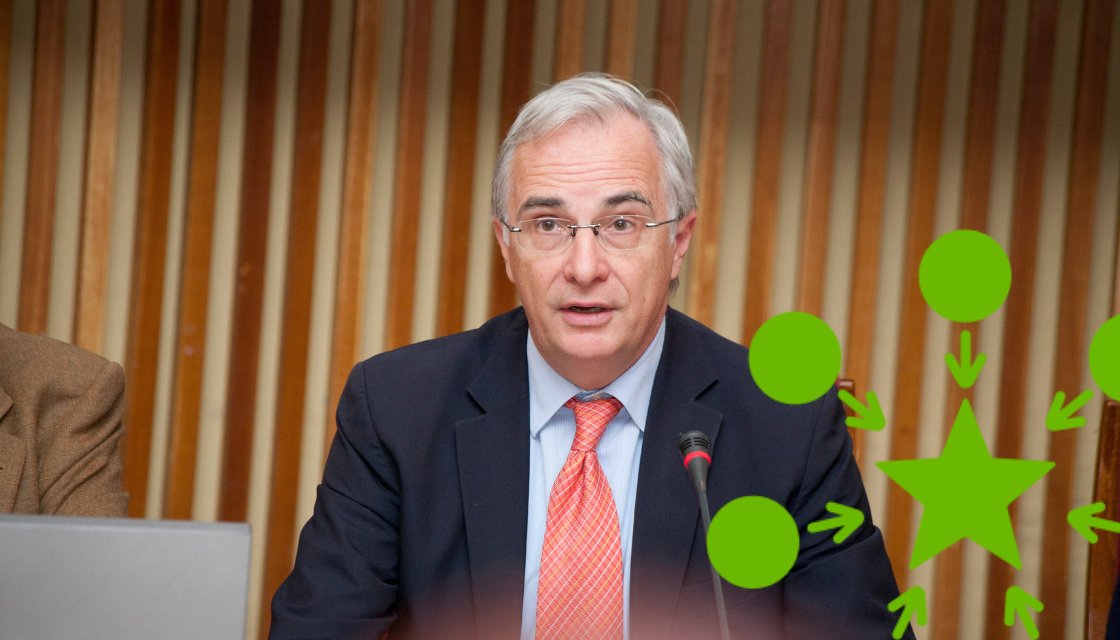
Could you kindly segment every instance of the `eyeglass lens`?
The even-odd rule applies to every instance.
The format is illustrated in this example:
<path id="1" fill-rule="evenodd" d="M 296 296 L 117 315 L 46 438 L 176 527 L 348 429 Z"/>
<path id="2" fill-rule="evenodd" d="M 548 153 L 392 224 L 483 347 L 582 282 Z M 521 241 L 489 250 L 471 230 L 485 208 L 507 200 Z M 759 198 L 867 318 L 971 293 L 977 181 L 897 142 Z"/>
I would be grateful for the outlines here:
<path id="1" fill-rule="evenodd" d="M 594 220 L 588 225 L 580 225 L 568 220 L 556 218 L 538 218 L 521 221 L 518 225 L 522 231 L 516 234 L 523 249 L 535 252 L 547 252 L 559 250 L 566 246 L 581 229 L 586 229 L 595 234 L 600 244 L 606 248 L 618 250 L 631 250 L 641 247 L 654 229 L 645 226 L 653 220 L 645 216 L 627 215 L 603 216 Z"/>

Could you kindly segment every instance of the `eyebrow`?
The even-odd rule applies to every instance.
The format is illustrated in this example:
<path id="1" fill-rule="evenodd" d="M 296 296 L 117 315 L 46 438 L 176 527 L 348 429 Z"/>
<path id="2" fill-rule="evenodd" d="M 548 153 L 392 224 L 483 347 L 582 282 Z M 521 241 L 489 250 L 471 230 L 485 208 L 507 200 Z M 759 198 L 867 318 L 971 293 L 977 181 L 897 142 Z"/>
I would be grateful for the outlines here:
<path id="1" fill-rule="evenodd" d="M 652 210 L 652 205 L 646 197 L 636 191 L 631 191 L 609 196 L 603 202 L 606 207 L 614 207 L 627 202 L 637 202 Z M 536 208 L 563 208 L 565 204 L 564 200 L 556 197 L 540 196 L 535 196 L 527 199 L 519 208 L 519 213 Z"/>
<path id="2" fill-rule="evenodd" d="M 519 209 L 519 213 L 523 212 L 529 209 L 538 208 L 558 208 L 563 207 L 564 203 L 563 199 L 552 197 L 530 197 L 523 203 Z"/>
<path id="3" fill-rule="evenodd" d="M 611 196 L 605 199 L 604 204 L 609 207 L 613 207 L 628 202 L 637 202 L 652 210 L 653 208 L 648 199 L 639 193 L 631 191 Z"/>

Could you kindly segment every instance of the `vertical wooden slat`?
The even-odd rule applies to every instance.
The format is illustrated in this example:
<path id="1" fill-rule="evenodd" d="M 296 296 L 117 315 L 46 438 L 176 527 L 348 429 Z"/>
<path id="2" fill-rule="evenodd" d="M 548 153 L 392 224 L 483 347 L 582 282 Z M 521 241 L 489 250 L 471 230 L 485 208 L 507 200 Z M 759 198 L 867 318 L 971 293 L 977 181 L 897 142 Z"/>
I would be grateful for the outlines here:
<path id="1" fill-rule="evenodd" d="M 145 513 L 160 331 L 176 102 L 181 8 L 178 0 L 158 0 L 150 7 L 140 162 L 140 172 L 127 343 L 126 374 L 128 381 L 128 406 L 124 420 L 127 427 L 121 445 L 124 490 L 130 494 L 129 515 L 140 518 Z"/>
<path id="2" fill-rule="evenodd" d="M 872 12 L 860 155 L 860 170 L 857 188 L 857 215 L 853 254 L 852 287 L 849 310 L 847 347 L 845 351 L 846 374 L 859 389 L 869 389 L 879 270 L 879 254 L 890 132 L 890 120 L 895 48 L 899 8 L 898 0 L 875 0 Z M 865 433 L 860 429 L 851 429 L 853 440 L 853 454 L 861 465 Z"/>
<path id="3" fill-rule="evenodd" d="M 579 73 L 583 67 L 584 40 L 586 32 L 587 0 L 560 0 L 557 22 L 557 33 L 555 47 L 554 79 L 558 82 Z"/>
<path id="4" fill-rule="evenodd" d="M 163 517 L 174 519 L 190 519 L 192 511 L 208 305 L 212 232 L 216 192 L 228 0 L 201 0 L 198 7 L 189 167 L 177 334 L 172 391 L 169 445 Z"/>
<path id="5" fill-rule="evenodd" d="M 1085 640 L 1105 640 L 1106 626 L 1117 575 L 1117 568 L 1120 557 L 1118 553 L 1118 534 L 1104 530 L 1096 530 L 1100 540 L 1090 547 L 1087 586 Z M 1106 508 L 1097 517 L 1115 521 L 1120 517 L 1120 479 L 1118 475 L 1120 464 L 1120 402 L 1106 399 L 1101 419 L 1095 475 L 1093 502 L 1104 502 Z"/>
<path id="6" fill-rule="evenodd" d="M 37 334 L 45 334 L 49 309 L 51 260 L 60 139 L 63 77 L 65 52 L 66 0 L 43 0 L 37 5 L 35 40 L 34 74 L 30 126 L 30 146 L 27 164 L 27 185 L 17 328 L 22 331 Z"/>
<path id="7" fill-rule="evenodd" d="M 401 76 L 399 121 L 394 188 L 391 251 L 385 349 L 392 349 L 409 344 L 411 339 L 417 243 L 419 228 L 419 214 L 428 83 L 432 12 L 432 0 L 409 0 L 405 16 L 405 37 Z"/>
<path id="8" fill-rule="evenodd" d="M 800 265 L 798 277 L 797 307 L 800 311 L 820 315 L 823 302 L 823 289 L 836 137 L 844 37 L 845 0 L 822 0 L 817 21 L 816 46 L 808 139 L 800 241 Z"/>
<path id="9" fill-rule="evenodd" d="M 503 81 L 500 108 L 500 132 L 504 136 L 516 118 L 518 112 L 530 97 L 532 80 L 533 36 L 536 17 L 535 3 L 518 0 L 509 0 L 506 13 L 506 28 L 504 48 Z"/>
<path id="10" fill-rule="evenodd" d="M 1045 164 L 1050 92 L 1057 22 L 1057 0 L 1033 0 L 1030 11 L 1019 123 L 1009 256 L 1013 275 L 1009 293 L 1004 305 L 1004 317 L 995 457 L 1018 458 L 1022 453 L 1027 371 L 1031 329 L 1039 219 Z M 1003 624 L 1006 591 L 1013 583 L 1014 569 L 1005 562 L 993 561 L 989 565 L 984 637 L 991 640 L 1006 640 L 1010 635 L 1009 628 Z M 1012 523 L 1016 522 L 1017 502 L 1008 507 Z"/>
<path id="11" fill-rule="evenodd" d="M 115 177 L 124 10 L 123 0 L 97 0 L 94 10 L 94 33 L 89 92 L 89 105 L 82 199 L 76 295 L 72 339 L 77 346 L 98 353 L 102 351 L 112 203 Z"/>
<path id="12" fill-rule="evenodd" d="M 714 299 L 726 166 L 728 124 L 731 89 L 731 75 L 737 7 L 735 0 L 715 0 L 710 6 L 703 104 L 702 108 L 698 190 L 698 216 L 691 245 L 692 257 L 688 305 L 689 315 L 710 327 L 714 318 Z"/>
<path id="13" fill-rule="evenodd" d="M 608 73 L 627 80 L 631 79 L 633 74 L 637 18 L 637 0 L 611 0 L 610 11 L 606 69 Z"/>
<path id="14" fill-rule="evenodd" d="M 922 255 L 931 242 L 935 217 L 951 24 L 952 0 L 931 0 L 925 9 L 911 173 L 908 223 L 902 298 L 902 303 L 890 458 L 895 461 L 916 457 L 922 385 L 922 366 L 925 340 L 926 308 L 918 283 L 918 269 Z M 900 590 L 905 590 L 908 582 L 909 550 L 911 539 L 911 498 L 899 485 L 892 483 L 888 486 L 887 520 L 884 538 Z"/>
<path id="15" fill-rule="evenodd" d="M 532 76 L 533 39 L 535 16 L 535 3 L 521 0 L 510 0 L 507 9 L 502 93 L 500 105 L 500 130 L 503 138 L 513 123 L 520 107 L 529 100 Z M 492 249 L 489 303 L 489 315 L 494 316 L 512 309 L 516 302 L 516 291 L 506 274 L 503 257 L 497 246 Z"/>
<path id="16" fill-rule="evenodd" d="M 321 1 L 303 3 L 298 87 L 297 91 L 285 290 L 282 315 L 281 343 L 269 515 L 265 557 L 264 594 L 273 594 L 291 570 L 294 554 L 296 503 L 299 475 L 314 268 L 330 37 L 331 1 Z M 260 638 L 267 639 L 271 616 L 270 597 L 261 598 Z"/>
<path id="17" fill-rule="evenodd" d="M 454 46 L 446 173 L 445 205 L 438 307 L 437 334 L 443 336 L 462 330 L 465 298 L 475 162 L 482 42 L 485 2 L 481 0 L 460 0 L 456 12 L 456 26 Z"/>
<path id="18" fill-rule="evenodd" d="M 972 59 L 972 74 L 969 93 L 969 106 L 962 180 L 960 228 L 986 232 L 991 191 L 991 180 L 996 133 L 996 119 L 998 108 L 998 94 L 1006 0 L 980 0 L 977 12 Z M 973 332 L 973 346 L 978 343 Z"/>
<path id="19" fill-rule="evenodd" d="M 1114 241 L 1114 253 L 1116 257 L 1116 263 L 1112 273 L 1113 283 L 1111 294 L 1112 298 L 1111 311 L 1111 315 L 1116 315 L 1120 314 L 1120 226 L 1118 224 Z M 1120 210 L 1116 213 L 1120 216 Z"/>
<path id="20" fill-rule="evenodd" d="M 654 84 L 656 89 L 663 94 L 663 98 L 675 111 L 679 110 L 685 37 L 687 24 L 688 0 L 661 0 L 659 11 L 658 36 L 654 76 Z"/>
<path id="21" fill-rule="evenodd" d="M 241 183 L 236 284 L 234 298 L 226 415 L 219 509 L 219 518 L 224 521 L 242 521 L 246 519 L 255 408 L 264 275 L 269 218 L 281 6 L 277 0 L 254 0 L 252 8 Z"/>
<path id="22" fill-rule="evenodd" d="M 793 4 L 792 0 L 771 0 L 767 5 L 763 39 L 761 79 L 760 83 L 755 158 L 752 190 L 750 232 L 742 343 L 749 344 L 755 332 L 768 317 L 773 267 L 773 257 L 776 234 L 783 146 L 785 129 L 786 92 L 789 70 L 789 54 Z"/>
<path id="23" fill-rule="evenodd" d="M 354 32 L 351 54 L 350 91 L 347 122 L 342 211 L 340 220 L 334 320 L 332 338 L 328 411 L 325 453 L 329 451 L 335 432 L 333 416 L 350 370 L 358 359 L 359 328 L 365 284 L 366 250 L 368 239 L 368 213 L 371 195 L 371 176 L 373 161 L 381 29 L 382 0 L 357 0 L 354 10 Z"/>
<path id="24" fill-rule="evenodd" d="M 962 182 L 960 228 L 986 232 L 988 225 L 988 207 L 990 199 L 992 166 L 995 141 L 1001 51 L 1006 0 L 981 0 L 977 12 L 971 65 L 972 69 Z M 935 558 L 933 614 L 931 618 L 931 635 L 934 640 L 954 640 L 959 637 L 963 562 L 963 546 L 958 541 Z M 961 389 L 951 374 L 947 372 L 946 406 L 943 439 L 947 438 L 962 401 L 973 399 L 973 388 Z M 962 324 L 952 322 L 950 350 L 956 352 L 959 347 L 959 337 L 963 331 L 970 331 L 974 354 L 979 352 L 979 322 Z"/>
<path id="25" fill-rule="evenodd" d="M 1061 283 L 1057 333 L 1054 390 L 1065 392 L 1067 398 L 1073 398 L 1082 390 L 1081 377 L 1086 352 L 1085 331 L 1089 286 L 1093 224 L 1096 207 L 1113 6 L 1113 0 L 1086 0 L 1083 12 L 1077 92 L 1068 183 Z M 1047 477 L 1043 533 L 1040 597 L 1047 605 L 1039 616 L 1039 631 L 1047 637 L 1059 637 L 1065 632 L 1070 528 L 1065 518 L 1071 509 L 1077 429 L 1050 433 L 1049 459 L 1057 464 Z"/>

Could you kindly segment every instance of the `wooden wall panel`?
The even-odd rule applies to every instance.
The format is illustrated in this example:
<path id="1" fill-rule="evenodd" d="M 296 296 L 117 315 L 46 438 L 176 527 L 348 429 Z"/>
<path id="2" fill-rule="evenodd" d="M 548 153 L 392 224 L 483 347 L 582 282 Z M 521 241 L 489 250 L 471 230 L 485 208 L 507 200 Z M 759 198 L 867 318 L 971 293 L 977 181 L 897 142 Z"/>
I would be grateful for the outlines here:
<path id="1" fill-rule="evenodd" d="M 705 71 L 704 94 L 701 119 L 701 136 L 698 163 L 698 217 L 689 249 L 692 254 L 688 301 L 689 315 L 710 327 L 714 321 L 715 287 L 726 167 L 728 123 L 731 91 L 731 77 L 735 30 L 737 23 L 737 3 L 733 0 L 715 0 L 710 7 Z"/>
<path id="2" fill-rule="evenodd" d="M 291 570 L 294 556 L 295 523 L 303 421 L 320 186 L 330 34 L 331 1 L 303 3 L 298 88 L 297 92 L 285 288 L 283 304 L 278 388 L 271 485 L 265 559 L 265 568 L 259 627 L 262 640 L 266 640 L 270 623 L 271 597 Z"/>
<path id="3" fill-rule="evenodd" d="M 978 7 L 972 59 L 972 77 L 970 83 L 968 116 L 961 200 L 960 228 L 986 232 L 987 226 L 996 131 L 996 120 L 1006 0 L 980 0 Z M 973 332 L 973 345 L 977 343 Z"/>
<path id="4" fill-rule="evenodd" d="M 535 3 L 518 0 L 509 0 L 506 17 L 505 47 L 502 88 L 500 107 L 500 135 L 503 139 L 514 121 L 520 107 L 529 100 L 532 78 L 533 37 L 535 18 Z M 516 303 L 516 291 L 506 274 L 504 260 L 497 246 L 492 248 L 491 263 L 489 313 L 491 317 L 512 309 Z"/>
<path id="5" fill-rule="evenodd" d="M 65 51 L 66 0 L 43 0 L 37 5 L 35 39 L 34 72 L 30 131 L 31 142 L 27 162 L 27 186 L 17 328 L 21 331 L 45 335 L 49 308 L 50 274 L 60 138 L 63 79 Z"/>
<path id="6" fill-rule="evenodd" d="M 81 211 L 81 226 L 78 253 L 78 268 L 72 339 L 74 344 L 96 353 L 102 353 L 113 191 L 115 183 L 117 137 L 121 80 L 121 64 L 124 11 L 123 0 L 98 0 L 95 5 L 88 120 Z"/>
<path id="7" fill-rule="evenodd" d="M 817 21 L 816 46 L 801 223 L 800 254 L 796 309 L 820 316 L 823 302 L 824 277 L 831 203 L 844 40 L 845 0 L 822 0 Z"/>
<path id="8" fill-rule="evenodd" d="M 638 12 L 638 0 L 612 0 L 610 4 L 609 31 L 608 35 L 607 50 L 606 72 L 631 81 L 634 71 L 635 46 Z"/>
<path id="9" fill-rule="evenodd" d="M 210 280 L 211 247 L 217 180 L 228 0 L 200 0 L 197 12 L 198 26 L 194 69 L 192 121 L 190 135 L 190 155 L 178 319 L 168 457 L 164 507 L 164 518 L 189 519 L 192 513 L 206 333 Z"/>
<path id="10" fill-rule="evenodd" d="M 1053 391 L 1064 392 L 1071 400 L 1081 392 L 1082 373 L 1088 346 L 1085 337 L 1086 316 L 1088 303 L 1093 223 L 1095 214 L 1101 150 L 1109 46 L 1114 1 L 1106 0 L 1086 0 L 1083 12 L 1077 90 L 1067 196 L 1056 354 Z M 1066 631 L 1067 579 L 1070 528 L 1066 520 L 1072 501 L 1075 450 L 1078 429 L 1050 433 L 1049 459 L 1057 464 L 1047 476 L 1042 557 L 1040 598 L 1046 605 L 1039 618 L 1039 631 L 1047 637 L 1058 637 Z"/>
<path id="11" fill-rule="evenodd" d="M 147 60 L 141 140 L 139 192 L 137 206 L 125 372 L 128 380 L 128 406 L 124 419 L 127 428 L 121 444 L 124 490 L 130 494 L 129 515 L 138 518 L 145 514 L 155 396 L 161 319 L 175 114 L 176 108 L 181 7 L 178 0 L 157 0 L 149 9 Z"/>
<path id="12" fill-rule="evenodd" d="M 857 205 L 847 343 L 844 355 L 846 374 L 859 389 L 869 389 L 879 274 L 879 253 L 890 134 L 890 116 L 899 7 L 898 0 L 876 0 L 872 9 L 871 26 L 863 116 L 862 139 L 860 145 L 860 170 L 857 188 Z M 853 433 L 853 452 L 858 463 L 862 464 L 864 439 L 866 435 L 863 430 L 849 430 Z"/>
<path id="13" fill-rule="evenodd" d="M 977 9 L 971 66 L 971 73 L 963 171 L 959 228 L 987 232 L 998 101 L 998 92 L 1006 0 L 981 0 Z M 935 559 L 933 611 L 931 617 L 931 637 L 935 640 L 954 640 L 959 637 L 963 562 L 963 548 L 960 542 L 948 548 Z M 946 404 L 943 439 L 947 438 L 963 399 L 973 400 L 973 388 L 961 389 L 950 372 L 946 372 Z M 951 323 L 950 350 L 957 354 L 963 330 L 970 332 L 974 358 L 979 354 L 979 323 Z"/>
<path id="14" fill-rule="evenodd" d="M 1120 226 L 1118 224 L 1115 242 L 1116 265 L 1112 276 L 1113 278 L 1111 313 L 1113 315 L 1120 315 Z M 1120 210 L 1117 215 L 1120 216 Z"/>
<path id="15" fill-rule="evenodd" d="M 381 43 L 382 0 L 357 0 L 354 10 L 354 35 L 350 63 L 350 90 L 345 147 L 342 212 L 339 228 L 338 263 L 335 287 L 335 307 L 331 354 L 328 411 L 325 452 L 329 453 L 330 445 L 335 433 L 334 413 L 350 370 L 357 361 L 362 301 L 365 288 L 366 257 L 377 98 L 377 85 Z"/>
<path id="16" fill-rule="evenodd" d="M 1039 134 L 1047 129 L 1049 117 L 1049 100 L 1057 21 L 1057 0 L 1034 0 L 1031 5 L 1018 134 L 1010 248 L 1008 252 L 1014 276 L 1004 308 L 1004 320 L 995 457 L 1016 459 L 1022 455 L 1028 366 L 1039 220 L 1046 151 L 1046 136 Z M 1003 624 L 1005 593 L 1014 581 L 1013 567 L 997 560 L 989 565 L 985 627 L 985 639 L 1004 640 L 1010 637 L 1009 628 Z M 1013 502 L 1008 509 L 1013 523 L 1017 521 L 1017 505 Z"/>
<path id="17" fill-rule="evenodd" d="M 972 56 L 968 119 L 966 134 L 959 228 L 987 232 L 991 183 L 992 161 L 994 151 L 1000 63 L 1005 6 L 1005 0 L 981 0 L 978 6 Z M 955 543 L 935 558 L 933 613 L 931 617 L 931 637 L 935 640 L 954 640 L 959 637 L 963 563 L 963 543 Z M 946 371 L 946 404 L 943 428 L 943 440 L 947 438 L 963 400 L 973 401 L 973 388 L 961 389 L 952 374 Z M 962 324 L 951 323 L 950 351 L 957 353 L 963 331 L 970 332 L 974 357 L 979 354 L 979 322 Z"/>
<path id="18" fill-rule="evenodd" d="M 247 517 L 250 468 L 254 426 L 265 263 L 269 218 L 281 8 L 278 0 L 254 0 L 252 10 L 242 167 L 236 275 L 230 357 L 219 517 L 222 521 L 244 521 Z"/>
<path id="19" fill-rule="evenodd" d="M 902 460 L 916 458 L 922 389 L 922 372 L 927 308 L 918 285 L 918 269 L 922 255 L 931 242 L 936 208 L 952 10 L 953 0 L 931 0 L 925 10 L 912 161 L 901 317 L 891 442 L 891 460 Z M 908 587 L 909 550 L 912 530 L 911 497 L 896 483 L 888 484 L 888 512 L 884 537 L 900 591 Z"/>
<path id="20" fill-rule="evenodd" d="M 754 334 L 768 317 L 773 268 L 774 245 L 776 241 L 786 104 L 793 5 L 792 0 L 772 0 L 767 5 L 764 29 L 761 80 L 760 85 L 751 212 L 742 342 L 749 345 Z"/>
<path id="21" fill-rule="evenodd" d="M 471 215 L 472 211 L 482 52 L 485 6 L 484 0 L 460 0 L 457 7 L 453 61 L 445 201 L 444 226 L 439 291 L 437 335 L 443 336 L 463 330 Z"/>
<path id="22" fill-rule="evenodd" d="M 679 113 L 681 93 L 681 79 L 685 46 L 685 38 L 688 10 L 688 0 L 661 0 L 659 10 L 659 19 L 657 35 L 658 44 L 656 54 L 654 77 L 654 86 L 662 94 L 661 98 Z"/>
<path id="23" fill-rule="evenodd" d="M 398 136 L 394 186 L 391 250 L 385 349 L 393 349 L 411 343 L 412 320 L 417 246 L 420 218 L 419 214 L 427 99 L 432 12 L 432 0 L 409 0 L 405 16 L 405 37 L 401 76 Z"/>
<path id="24" fill-rule="evenodd" d="M 559 6 L 557 22 L 557 33 L 555 47 L 555 60 L 553 72 L 555 81 L 560 81 L 577 74 L 583 70 L 584 41 L 586 36 L 587 16 L 587 0 L 559 0 Z"/>

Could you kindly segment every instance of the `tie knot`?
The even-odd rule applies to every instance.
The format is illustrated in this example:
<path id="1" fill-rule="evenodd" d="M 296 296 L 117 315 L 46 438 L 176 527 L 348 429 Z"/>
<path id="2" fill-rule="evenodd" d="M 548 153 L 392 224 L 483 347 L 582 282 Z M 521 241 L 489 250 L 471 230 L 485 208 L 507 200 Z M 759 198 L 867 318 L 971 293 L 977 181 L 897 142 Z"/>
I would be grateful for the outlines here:
<path id="1" fill-rule="evenodd" d="M 574 411 L 576 422 L 576 433 L 571 449 L 588 452 L 593 451 L 605 431 L 606 426 L 620 411 L 623 405 L 620 401 L 612 397 L 581 402 L 574 397 L 564 404 Z"/>

